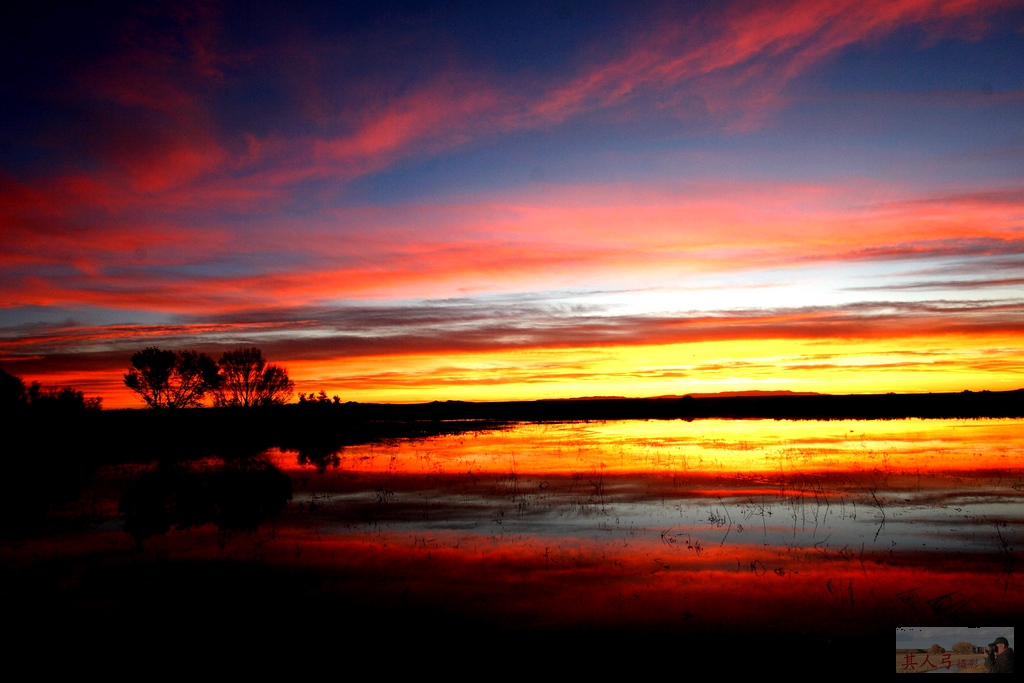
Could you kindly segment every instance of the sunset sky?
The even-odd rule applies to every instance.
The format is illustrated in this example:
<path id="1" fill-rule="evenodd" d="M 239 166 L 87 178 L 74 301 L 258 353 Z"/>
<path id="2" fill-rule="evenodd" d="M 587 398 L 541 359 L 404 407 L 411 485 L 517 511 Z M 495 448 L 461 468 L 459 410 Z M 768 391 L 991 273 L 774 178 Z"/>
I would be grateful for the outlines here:
<path id="1" fill-rule="evenodd" d="M 1 21 L 4 78 L 0 84 L 0 367 L 44 386 L 71 384 L 113 407 L 143 407 L 121 382 L 131 354 L 148 346 L 210 353 L 253 345 L 289 370 L 299 392 L 320 391 L 357 401 L 501 400 L 603 395 L 646 396 L 745 390 L 844 392 L 1000 390 L 1024 388 L 1024 6 L 1017 0 L 800 0 L 773 2 L 644 3 L 546 2 L 491 3 L 115 3 L 98 12 L 89 4 L 36 6 Z"/>

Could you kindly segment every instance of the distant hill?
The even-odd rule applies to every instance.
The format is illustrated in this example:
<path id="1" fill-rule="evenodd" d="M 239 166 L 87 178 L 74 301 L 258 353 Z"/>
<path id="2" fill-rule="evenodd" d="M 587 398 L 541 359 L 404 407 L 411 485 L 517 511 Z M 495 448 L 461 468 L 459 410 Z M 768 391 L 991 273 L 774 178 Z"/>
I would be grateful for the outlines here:
<path id="1" fill-rule="evenodd" d="M 786 390 L 767 391 L 755 390 L 748 390 L 746 391 L 716 392 L 714 393 L 694 393 L 685 395 L 695 398 L 746 397 L 792 396 L 816 396 L 825 395 L 818 392 L 797 392 Z M 664 395 L 651 398 L 667 399 L 682 398 L 685 396 L 675 395 Z"/>
<path id="2" fill-rule="evenodd" d="M 818 396 L 825 395 L 818 392 L 797 392 L 786 390 L 767 391 L 755 390 L 738 391 L 705 393 L 694 393 L 682 395 L 675 394 L 671 395 L 662 395 L 632 399 L 622 396 L 588 396 L 565 398 L 542 399 L 549 401 L 604 401 L 681 399 L 686 397 L 701 398 L 748 397 L 791 396 Z"/>

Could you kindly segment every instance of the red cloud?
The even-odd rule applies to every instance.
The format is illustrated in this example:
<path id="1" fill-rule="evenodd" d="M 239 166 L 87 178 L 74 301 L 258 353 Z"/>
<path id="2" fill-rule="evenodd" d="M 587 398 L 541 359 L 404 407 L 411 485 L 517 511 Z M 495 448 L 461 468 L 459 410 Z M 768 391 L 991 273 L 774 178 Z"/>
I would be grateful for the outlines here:
<path id="1" fill-rule="evenodd" d="M 997 12 L 1015 5 L 1011 0 L 998 2 L 926 0 L 793 0 L 780 3 L 734 3 L 723 11 L 709 11 L 691 22 L 670 21 L 640 36 L 627 52 L 590 68 L 529 106 L 530 114 L 542 121 L 560 121 L 581 111 L 618 105 L 640 96 L 652 97 L 680 113 L 697 101 L 712 114 L 746 126 L 755 125 L 759 118 L 779 105 L 787 82 L 854 43 L 878 39 L 906 26 L 921 26 L 933 36 L 948 34 L 975 37 L 985 28 L 985 21 Z"/>
<path id="2" fill-rule="evenodd" d="M 308 305 L 321 301 L 373 297 L 445 297 L 477 291 L 524 291 L 572 286 L 637 287 L 652 283 L 677 284 L 698 274 L 719 273 L 728 277 L 742 272 L 827 263 L 916 260 L 927 258 L 991 259 L 1016 256 L 1023 248 L 1015 230 L 1023 206 L 1019 191 L 850 206 L 849 194 L 871 195 L 870 188 L 811 188 L 799 185 L 707 185 L 676 191 L 638 190 L 629 186 L 567 187 L 545 197 L 487 197 L 457 205 L 425 204 L 401 207 L 340 210 L 312 225 L 306 221 L 255 221 L 244 234 L 232 228 L 200 224 L 187 228 L 170 207 L 166 218 L 115 210 L 99 224 L 93 212 L 73 203 L 79 192 L 74 183 L 42 190 L 11 182 L 0 195 L 0 207 L 10 222 L 0 251 L 5 257 L 8 304 L 77 304 L 193 313 Z M 96 191 L 92 207 L 116 201 L 117 191 L 82 176 L 82 185 Z M 61 192 L 68 202 L 48 202 L 45 198 Z"/>

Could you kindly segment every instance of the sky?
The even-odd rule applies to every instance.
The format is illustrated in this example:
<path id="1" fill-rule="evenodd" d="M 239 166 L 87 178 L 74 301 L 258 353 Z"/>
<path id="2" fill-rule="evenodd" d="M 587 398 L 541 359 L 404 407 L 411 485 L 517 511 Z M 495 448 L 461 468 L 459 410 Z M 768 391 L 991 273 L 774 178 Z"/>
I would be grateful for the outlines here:
<path id="1" fill-rule="evenodd" d="M 546 2 L 492 3 L 31 3 L 3 16 L 0 128 L 0 368 L 45 386 L 73 385 L 112 408 L 144 405 L 122 385 L 131 354 L 147 347 L 220 353 L 253 344 L 288 370 L 299 392 L 323 391 L 354 401 L 497 400 L 781 390 L 850 393 L 1003 390 L 1024 388 L 1024 12 L 1018 0 L 781 0 L 777 2 Z"/>

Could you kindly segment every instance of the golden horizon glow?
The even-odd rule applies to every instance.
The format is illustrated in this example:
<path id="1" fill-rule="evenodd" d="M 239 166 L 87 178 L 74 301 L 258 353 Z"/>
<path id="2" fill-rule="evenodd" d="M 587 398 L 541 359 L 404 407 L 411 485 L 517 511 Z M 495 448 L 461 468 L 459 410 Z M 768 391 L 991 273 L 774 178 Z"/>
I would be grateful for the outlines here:
<path id="1" fill-rule="evenodd" d="M 296 386 L 296 393 L 337 395 L 340 400 L 367 403 L 426 403 L 434 400 L 493 401 L 519 401 L 603 396 L 632 398 L 744 391 L 787 391 L 829 394 L 936 393 L 968 391 L 1004 391 L 1024 388 L 1024 348 L 1014 335 L 996 334 L 966 338 L 953 336 L 849 340 L 821 339 L 767 339 L 559 348 L 535 348 L 465 352 L 406 353 L 313 360 L 273 359 L 287 369 Z M 72 385 L 90 395 L 102 395 L 104 408 L 142 408 L 142 402 L 123 386 L 121 368 L 84 371 L 76 369 L 38 376 L 45 387 Z"/>
<path id="2" fill-rule="evenodd" d="M 374 356 L 323 361 L 293 361 L 290 365 L 299 391 L 337 394 L 343 401 L 412 403 L 433 400 L 498 401 L 597 396 L 645 397 L 738 391 L 808 391 L 833 394 L 945 392 L 1018 389 L 1023 387 L 1024 348 L 1017 337 L 999 335 L 974 341 L 978 346 L 965 344 L 963 339 L 917 338 L 851 341 L 808 339 L 722 341 L 680 344 L 520 350 L 469 354 Z"/>

